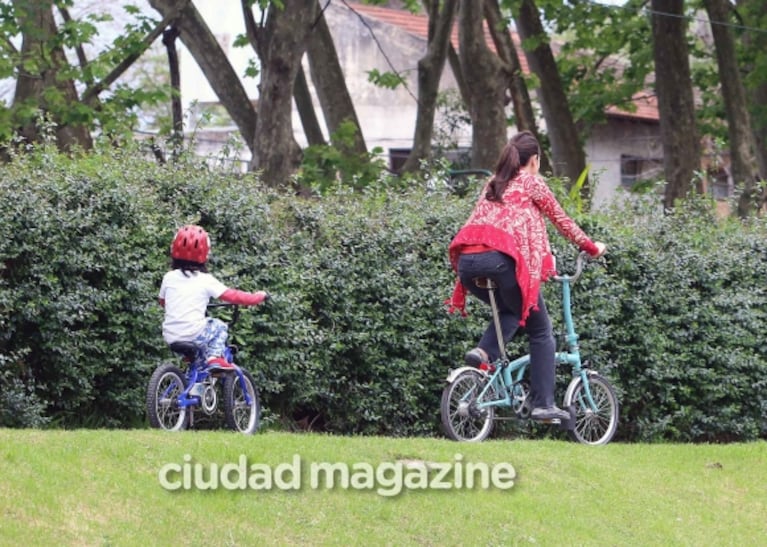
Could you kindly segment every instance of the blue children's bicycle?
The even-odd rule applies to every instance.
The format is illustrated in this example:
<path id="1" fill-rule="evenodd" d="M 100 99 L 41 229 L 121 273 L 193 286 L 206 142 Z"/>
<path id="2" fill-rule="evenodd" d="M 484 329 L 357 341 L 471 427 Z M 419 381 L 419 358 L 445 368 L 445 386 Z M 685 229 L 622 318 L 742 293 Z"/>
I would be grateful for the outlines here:
<path id="1" fill-rule="evenodd" d="M 530 384 L 525 375 L 531 356 L 526 355 L 510 361 L 505 350 L 495 296 L 496 285 L 489 278 L 477 278 L 474 283 L 489 290 L 490 302 L 501 355 L 494 363 L 477 368 L 465 366 L 449 372 L 441 401 L 441 421 L 447 436 L 458 441 L 483 441 L 492 431 L 497 409 L 510 408 L 518 419 L 528 419 L 532 410 L 529 394 Z M 557 364 L 570 365 L 573 377 L 565 393 L 563 406 L 570 412 L 571 419 L 562 424 L 560 420 L 549 420 L 566 430 L 572 439 L 585 444 L 600 445 L 610 442 L 617 430 L 619 409 L 618 400 L 614 389 L 608 380 L 582 363 L 571 311 L 571 286 L 581 275 L 588 254 L 581 252 L 576 261 L 576 272 L 570 276 L 554 276 L 554 280 L 561 283 L 566 348 L 556 353 Z"/>
<path id="2" fill-rule="evenodd" d="M 252 374 L 237 365 L 234 371 L 208 371 L 205 362 L 205 357 L 200 347 L 191 342 L 179 342 L 169 345 L 172 351 L 182 357 L 186 367 L 185 371 L 174 364 L 166 363 L 157 367 L 151 377 L 147 389 L 147 414 L 152 427 L 173 431 L 183 430 L 194 426 L 196 410 L 209 417 L 215 415 L 219 407 L 219 399 L 223 399 L 224 420 L 228 428 L 246 434 L 252 434 L 258 429 L 260 420 L 260 402 Z M 234 307 L 229 327 L 233 327 L 239 316 L 239 307 L 231 304 L 210 304 L 207 308 Z M 228 362 L 233 363 L 237 350 L 235 345 L 227 345 L 224 356 Z"/>

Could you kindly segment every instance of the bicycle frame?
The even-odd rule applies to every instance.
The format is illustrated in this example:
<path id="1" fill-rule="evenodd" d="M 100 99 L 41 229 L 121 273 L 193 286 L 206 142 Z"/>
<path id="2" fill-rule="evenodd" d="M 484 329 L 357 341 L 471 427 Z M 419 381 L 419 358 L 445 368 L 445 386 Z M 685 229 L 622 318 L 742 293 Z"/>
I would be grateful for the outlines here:
<path id="1" fill-rule="evenodd" d="M 187 386 L 177 399 L 180 407 L 185 408 L 198 406 L 202 404 L 200 395 L 192 395 L 191 392 L 198 383 L 203 382 L 213 375 L 206 370 L 204 352 L 198 351 L 197 355 L 190 362 L 186 372 Z M 224 357 L 229 363 L 234 363 L 234 352 L 232 346 L 226 345 L 224 352 Z M 245 378 L 239 366 L 236 366 L 235 371 L 241 386 L 245 386 Z M 246 389 L 242 389 L 246 404 L 251 405 L 253 402 Z M 163 395 L 167 397 L 172 387 L 171 385 Z"/>
<path id="2" fill-rule="evenodd" d="M 582 272 L 587 255 L 582 253 L 577 256 L 575 273 L 565 276 L 554 275 L 553 280 L 562 284 L 561 304 L 565 330 L 565 344 L 554 352 L 555 365 L 569 365 L 572 375 L 563 398 L 562 408 L 569 416 L 559 413 L 557 418 L 545 419 L 534 417 L 530 382 L 526 375 L 530 361 L 530 354 L 510 360 L 507 354 L 501 328 L 497 297 L 497 283 L 493 278 L 479 277 L 472 280 L 479 288 L 487 290 L 492 310 L 491 328 L 495 327 L 500 357 L 491 363 L 480 363 L 478 367 L 469 365 L 449 370 L 440 403 L 440 414 L 443 429 L 449 438 L 458 441 L 478 442 L 484 440 L 492 433 L 494 420 L 531 419 L 558 426 L 567 432 L 569 437 L 583 444 L 600 445 L 608 443 L 616 433 L 619 417 L 619 404 L 615 390 L 607 379 L 582 361 L 572 314 L 571 288 Z M 497 416 L 496 409 L 511 408 L 511 416 Z"/>
<path id="3" fill-rule="evenodd" d="M 482 371 L 491 376 L 480 394 L 476 397 L 478 409 L 494 406 L 501 407 L 511 407 L 513 403 L 512 398 L 514 387 L 521 382 L 530 362 L 530 355 L 525 355 L 511 361 L 508 359 L 502 337 L 494 290 L 490 289 L 489 293 L 494 321 L 501 351 L 501 357 L 490 366 L 490 372 Z M 566 351 L 555 352 L 555 360 L 558 365 L 567 364 L 571 366 L 573 376 L 580 376 L 582 380 L 586 397 L 586 402 L 592 410 L 596 411 L 597 406 L 592 397 L 588 380 L 588 373 L 582 364 L 578 342 L 578 335 L 575 330 L 571 306 L 571 285 L 580 275 L 582 271 L 582 258 L 579 256 L 576 274 L 570 275 L 554 276 L 554 280 L 562 284 L 562 307 L 565 330 Z M 494 393 L 501 397 L 490 398 L 489 393 Z"/>

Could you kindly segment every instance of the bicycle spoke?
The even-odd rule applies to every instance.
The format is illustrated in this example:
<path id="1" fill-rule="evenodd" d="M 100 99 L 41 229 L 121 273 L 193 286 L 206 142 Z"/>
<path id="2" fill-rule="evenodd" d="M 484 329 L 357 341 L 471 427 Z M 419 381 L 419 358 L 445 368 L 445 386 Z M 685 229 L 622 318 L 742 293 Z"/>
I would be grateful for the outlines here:
<path id="1" fill-rule="evenodd" d="M 475 371 L 468 371 L 461 374 L 450 384 L 443 391 L 441 410 L 443 427 L 448 435 L 455 440 L 464 441 L 478 441 L 484 439 L 490 432 L 492 428 L 492 409 L 478 409 L 476 398 L 481 391 L 486 382 L 485 378 Z"/>
<path id="2" fill-rule="evenodd" d="M 571 402 L 575 407 L 576 417 L 574 430 L 572 434 L 576 440 L 590 444 L 602 444 L 608 442 L 614 434 L 617 426 L 617 400 L 611 388 L 605 379 L 595 376 L 589 379 L 589 391 L 593 405 L 589 401 L 582 382 L 578 384 L 573 394 Z"/>

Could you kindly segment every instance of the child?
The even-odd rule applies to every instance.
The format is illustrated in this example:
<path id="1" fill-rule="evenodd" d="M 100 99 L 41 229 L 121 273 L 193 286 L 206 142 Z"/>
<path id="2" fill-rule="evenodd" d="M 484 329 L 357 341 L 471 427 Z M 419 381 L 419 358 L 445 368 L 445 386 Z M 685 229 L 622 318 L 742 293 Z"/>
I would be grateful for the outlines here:
<path id="1" fill-rule="evenodd" d="M 205 230 L 198 226 L 188 225 L 179 229 L 171 245 L 172 270 L 164 275 L 159 294 L 159 301 L 165 312 L 163 327 L 163 337 L 167 344 L 183 341 L 192 342 L 205 349 L 206 362 L 210 370 L 233 370 L 234 366 L 222 358 L 228 334 L 227 324 L 216 318 L 206 317 L 206 308 L 211 298 L 217 298 L 228 303 L 248 306 L 261 304 L 269 297 L 265 291 L 250 293 L 227 287 L 207 271 L 206 264 L 210 247 L 210 239 Z"/>

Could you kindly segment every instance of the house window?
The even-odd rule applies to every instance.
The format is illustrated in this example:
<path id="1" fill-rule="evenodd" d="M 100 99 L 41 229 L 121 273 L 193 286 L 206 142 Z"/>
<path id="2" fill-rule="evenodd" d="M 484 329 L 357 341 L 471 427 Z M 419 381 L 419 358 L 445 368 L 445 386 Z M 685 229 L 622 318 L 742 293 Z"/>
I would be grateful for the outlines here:
<path id="1" fill-rule="evenodd" d="M 625 188 L 633 190 L 638 190 L 651 185 L 655 182 L 663 179 L 663 164 L 662 159 L 628 155 L 621 155 L 621 185 Z"/>
<path id="2" fill-rule="evenodd" d="M 733 186 L 727 170 L 721 168 L 716 170 L 709 170 L 710 192 L 715 199 L 726 199 L 732 196 L 733 192 Z"/>
<path id="3" fill-rule="evenodd" d="M 389 148 L 389 158 L 390 168 L 391 172 L 395 173 L 399 173 L 404 165 L 411 151 L 411 148 Z"/>

